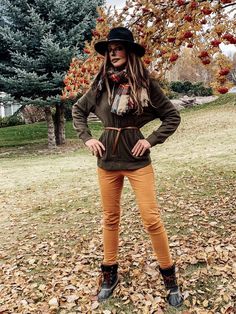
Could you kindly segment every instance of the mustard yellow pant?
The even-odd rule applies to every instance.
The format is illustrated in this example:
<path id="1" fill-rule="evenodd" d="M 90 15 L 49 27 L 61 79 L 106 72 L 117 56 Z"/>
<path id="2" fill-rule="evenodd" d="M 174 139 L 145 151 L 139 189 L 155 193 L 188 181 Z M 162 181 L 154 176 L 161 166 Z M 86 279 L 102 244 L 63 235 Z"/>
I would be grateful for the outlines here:
<path id="1" fill-rule="evenodd" d="M 160 217 L 160 213 L 156 199 L 154 174 L 152 165 L 147 166 L 137 170 L 121 170 L 109 171 L 99 168 L 98 169 L 98 175 L 102 201 L 103 211 L 103 234 L 104 256 L 103 264 L 107 265 L 111 265 L 117 262 L 119 234 L 120 210 L 120 201 L 124 178 L 127 177 L 134 191 L 144 226 L 149 234 L 151 239 L 153 248 L 160 266 L 162 268 L 167 268 L 173 265 L 173 262 L 170 255 L 168 240 L 166 232 L 162 221 Z"/>

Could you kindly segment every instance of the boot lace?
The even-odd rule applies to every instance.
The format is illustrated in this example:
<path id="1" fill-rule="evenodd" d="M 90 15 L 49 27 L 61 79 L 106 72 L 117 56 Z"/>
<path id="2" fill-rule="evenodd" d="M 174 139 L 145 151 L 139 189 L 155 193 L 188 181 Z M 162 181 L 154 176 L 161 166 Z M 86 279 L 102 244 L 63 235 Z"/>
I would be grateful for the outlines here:
<path id="1" fill-rule="evenodd" d="M 100 274 L 98 282 L 98 290 L 101 289 L 101 288 L 104 284 L 110 286 L 111 284 L 111 273 L 109 272 L 104 272 Z"/>

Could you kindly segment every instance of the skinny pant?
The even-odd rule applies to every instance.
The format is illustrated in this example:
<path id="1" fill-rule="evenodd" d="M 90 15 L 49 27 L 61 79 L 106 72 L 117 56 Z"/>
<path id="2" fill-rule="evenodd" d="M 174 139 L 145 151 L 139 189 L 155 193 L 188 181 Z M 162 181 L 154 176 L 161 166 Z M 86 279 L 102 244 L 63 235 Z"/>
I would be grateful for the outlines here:
<path id="1" fill-rule="evenodd" d="M 103 235 L 104 257 L 103 264 L 108 265 L 116 264 L 117 260 L 119 239 L 120 205 L 121 194 L 123 186 L 124 177 L 127 177 L 131 185 L 136 197 L 136 199 L 144 226 L 149 234 L 151 239 L 152 245 L 158 261 L 161 268 L 167 268 L 173 265 L 173 262 L 170 255 L 168 240 L 164 226 L 160 216 L 160 211 L 158 207 L 156 199 L 154 174 L 152 165 L 147 166 L 136 170 L 121 170 L 109 171 L 99 168 L 98 169 L 98 176 L 102 201 L 103 211 Z"/>

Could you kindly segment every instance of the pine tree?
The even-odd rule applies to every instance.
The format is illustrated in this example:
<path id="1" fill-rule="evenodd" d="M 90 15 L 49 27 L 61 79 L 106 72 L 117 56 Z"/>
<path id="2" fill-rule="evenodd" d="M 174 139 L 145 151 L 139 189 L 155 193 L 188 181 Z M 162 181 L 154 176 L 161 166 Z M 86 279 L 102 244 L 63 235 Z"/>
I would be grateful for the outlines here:
<path id="1" fill-rule="evenodd" d="M 91 30 L 95 25 L 95 20 L 97 16 L 97 6 L 103 4 L 104 0 L 93 0 L 89 1 L 77 0 L 0 0 L 0 89 L 14 96 L 17 101 L 23 104 L 33 104 L 44 107 L 48 126 L 48 131 L 49 147 L 64 143 L 63 119 L 63 105 L 60 96 L 63 85 L 63 79 L 68 68 L 72 57 L 83 55 L 83 50 L 84 42 L 91 39 Z M 52 116 L 52 107 L 56 107 L 55 122 L 56 129 L 55 131 Z"/>

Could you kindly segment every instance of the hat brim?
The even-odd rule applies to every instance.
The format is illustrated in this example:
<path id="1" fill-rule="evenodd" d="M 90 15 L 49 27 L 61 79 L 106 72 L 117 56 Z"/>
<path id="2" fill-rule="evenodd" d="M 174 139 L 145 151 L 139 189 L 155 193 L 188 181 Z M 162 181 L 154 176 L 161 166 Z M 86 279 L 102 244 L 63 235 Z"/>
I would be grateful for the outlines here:
<path id="1" fill-rule="evenodd" d="M 130 51 L 134 52 L 137 56 L 141 57 L 144 56 L 145 52 L 145 48 L 139 44 L 132 42 L 124 40 L 116 39 L 111 39 L 113 40 L 101 41 L 95 43 L 94 47 L 96 51 L 97 52 L 102 55 L 104 56 L 105 54 L 108 50 L 108 44 L 114 42 L 121 42 L 130 49 Z"/>

